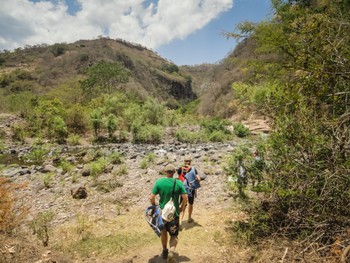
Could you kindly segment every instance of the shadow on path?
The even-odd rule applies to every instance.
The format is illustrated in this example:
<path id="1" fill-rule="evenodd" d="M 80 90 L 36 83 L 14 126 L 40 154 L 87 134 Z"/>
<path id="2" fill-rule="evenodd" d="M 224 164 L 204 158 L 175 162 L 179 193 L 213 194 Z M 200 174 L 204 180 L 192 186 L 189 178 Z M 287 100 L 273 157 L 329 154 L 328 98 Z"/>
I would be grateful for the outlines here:
<path id="1" fill-rule="evenodd" d="M 204 227 L 198 223 L 199 222 L 194 221 L 190 223 L 189 224 L 186 220 L 185 222 L 183 222 L 180 228 L 180 232 L 182 230 L 186 230 L 196 227 Z"/>
<path id="2" fill-rule="evenodd" d="M 177 263 L 183 262 L 187 262 L 191 261 L 191 259 L 183 255 L 179 255 L 179 254 L 175 252 L 174 255 L 174 261 Z M 160 255 L 156 255 L 149 259 L 148 263 L 163 263 L 167 262 L 167 260 L 162 258 Z"/>

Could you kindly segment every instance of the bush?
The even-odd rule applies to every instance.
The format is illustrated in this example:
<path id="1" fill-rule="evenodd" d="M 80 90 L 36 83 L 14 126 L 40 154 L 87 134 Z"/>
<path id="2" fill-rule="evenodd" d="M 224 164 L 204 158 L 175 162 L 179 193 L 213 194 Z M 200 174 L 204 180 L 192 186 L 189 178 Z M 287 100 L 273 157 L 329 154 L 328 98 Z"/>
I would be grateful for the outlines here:
<path id="1" fill-rule="evenodd" d="M 236 135 L 241 138 L 248 136 L 250 133 L 250 132 L 249 128 L 245 127 L 242 123 L 239 123 L 234 125 L 234 130 Z"/>
<path id="2" fill-rule="evenodd" d="M 140 164 L 141 169 L 145 169 L 149 167 L 150 163 L 151 163 L 155 160 L 156 156 L 156 154 L 152 152 L 151 152 L 147 154 L 142 160 Z"/>
<path id="3" fill-rule="evenodd" d="M 50 188 L 54 177 L 54 174 L 50 173 L 46 173 L 45 175 L 44 173 L 43 179 L 43 183 L 45 187 L 46 188 Z"/>
<path id="4" fill-rule="evenodd" d="M 84 134 L 88 129 L 88 118 L 85 111 L 85 108 L 79 105 L 75 105 L 67 111 L 67 114 L 65 120 L 67 127 L 69 132 L 72 132 L 78 134 Z"/>
<path id="5" fill-rule="evenodd" d="M 179 72 L 179 68 L 176 64 L 172 63 L 164 63 L 161 67 L 163 71 L 165 71 L 171 73 L 177 73 Z"/>
<path id="6" fill-rule="evenodd" d="M 34 145 L 29 153 L 26 154 L 25 157 L 28 162 L 31 162 L 37 164 L 42 164 L 46 155 L 48 152 L 48 151 L 44 146 L 38 145 Z"/>
<path id="7" fill-rule="evenodd" d="M 192 143 L 205 142 L 209 141 L 208 136 L 204 131 L 194 132 L 192 132 L 185 128 L 180 128 L 182 129 L 177 130 L 175 135 L 178 141 L 185 143 Z"/>
<path id="8" fill-rule="evenodd" d="M 17 125 L 15 125 L 11 127 L 12 133 L 12 139 L 16 141 L 23 142 L 24 142 L 26 136 L 25 129 L 23 126 Z"/>
<path id="9" fill-rule="evenodd" d="M 108 132 L 108 135 L 110 139 L 112 139 L 117 128 L 117 121 L 118 123 L 116 116 L 112 113 L 108 115 L 106 120 L 106 124 Z"/>
<path id="10" fill-rule="evenodd" d="M 58 116 L 54 116 L 48 124 L 48 136 L 50 139 L 54 139 L 59 143 L 64 143 L 68 135 L 68 132 L 67 127 L 62 117 Z"/>
<path id="11" fill-rule="evenodd" d="M 124 163 L 123 154 L 119 152 L 114 152 L 108 156 L 108 158 L 110 161 L 110 163 L 115 164 L 120 164 Z"/>
<path id="12" fill-rule="evenodd" d="M 65 51 L 67 50 L 68 46 L 67 44 L 61 43 L 57 43 L 53 45 L 50 48 L 50 52 L 56 57 L 57 57 L 64 54 Z"/>
<path id="13" fill-rule="evenodd" d="M 226 141 L 229 137 L 228 136 L 225 132 L 221 131 L 216 131 L 212 132 L 209 136 L 209 141 L 214 142 L 222 142 Z"/>
<path id="14" fill-rule="evenodd" d="M 5 99 L 3 107 L 3 111 L 15 112 L 19 112 L 22 115 L 26 116 L 30 110 L 30 103 L 32 98 L 34 98 L 33 94 L 30 92 L 19 92 L 21 93 L 12 94 L 8 96 L 4 96 Z"/>
<path id="15" fill-rule="evenodd" d="M 67 139 L 67 143 L 70 145 L 80 145 L 80 141 L 81 137 L 77 134 L 70 134 Z"/>
<path id="16" fill-rule="evenodd" d="M 163 127 L 150 124 L 142 125 L 140 122 L 136 121 L 132 124 L 131 132 L 132 130 L 133 142 L 136 143 L 160 143 L 164 132 Z"/>
<path id="17" fill-rule="evenodd" d="M 107 164 L 106 160 L 102 157 L 90 164 L 90 175 L 95 179 L 102 173 L 105 168 Z"/>
<path id="18" fill-rule="evenodd" d="M 68 173 L 66 172 L 70 172 L 73 168 L 73 165 L 67 161 L 66 160 L 62 160 L 59 164 L 59 167 L 62 168 L 63 172 Z"/>
<path id="19" fill-rule="evenodd" d="M 164 105 L 160 104 L 162 103 L 150 99 L 146 101 L 142 108 L 142 118 L 144 122 L 154 125 L 161 125 L 163 124 L 163 120 L 165 109 Z"/>
<path id="20" fill-rule="evenodd" d="M 101 135 L 100 134 L 102 127 L 103 122 L 102 119 L 102 113 L 100 109 L 95 109 L 91 112 L 90 116 L 90 120 L 94 131 L 95 137 L 96 138 L 97 138 Z"/>

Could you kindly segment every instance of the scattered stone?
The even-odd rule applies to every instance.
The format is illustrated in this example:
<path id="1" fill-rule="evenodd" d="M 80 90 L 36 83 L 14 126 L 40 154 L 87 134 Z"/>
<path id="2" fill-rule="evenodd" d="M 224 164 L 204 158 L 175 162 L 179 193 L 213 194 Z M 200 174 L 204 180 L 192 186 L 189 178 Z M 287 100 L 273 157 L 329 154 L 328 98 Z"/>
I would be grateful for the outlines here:
<path id="1" fill-rule="evenodd" d="M 56 166 L 55 168 L 52 164 L 48 164 L 44 166 L 41 170 L 42 173 L 48 173 L 52 172 L 52 173 L 56 171 Z"/>
<path id="2" fill-rule="evenodd" d="M 85 187 L 83 186 L 78 186 L 78 187 L 71 189 L 71 195 L 72 195 L 74 199 L 85 199 L 87 196 L 87 191 Z"/>
<path id="3" fill-rule="evenodd" d="M 84 167 L 82 171 L 82 176 L 85 177 L 90 176 L 90 169 L 86 167 Z"/>

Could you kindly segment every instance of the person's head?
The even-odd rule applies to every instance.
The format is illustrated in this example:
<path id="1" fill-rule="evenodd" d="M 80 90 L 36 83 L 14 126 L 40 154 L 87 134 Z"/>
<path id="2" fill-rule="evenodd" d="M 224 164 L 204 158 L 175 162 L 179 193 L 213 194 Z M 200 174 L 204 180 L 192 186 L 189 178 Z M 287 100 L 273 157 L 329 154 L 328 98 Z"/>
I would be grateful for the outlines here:
<path id="1" fill-rule="evenodd" d="M 191 165 L 192 160 L 191 156 L 185 156 L 184 159 L 184 164 L 187 165 Z"/>
<path id="2" fill-rule="evenodd" d="M 176 170 L 175 166 L 171 164 L 169 164 L 165 166 L 164 171 L 165 175 L 168 177 L 172 177 Z"/>

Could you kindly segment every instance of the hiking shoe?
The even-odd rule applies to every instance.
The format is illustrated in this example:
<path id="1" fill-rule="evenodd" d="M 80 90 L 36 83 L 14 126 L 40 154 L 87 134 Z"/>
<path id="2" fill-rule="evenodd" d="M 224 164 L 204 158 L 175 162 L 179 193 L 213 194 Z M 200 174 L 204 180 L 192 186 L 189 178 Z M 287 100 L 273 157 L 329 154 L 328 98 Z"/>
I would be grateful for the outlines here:
<path id="1" fill-rule="evenodd" d="M 175 261 L 174 260 L 174 256 L 172 251 L 170 251 L 168 255 L 167 262 L 168 263 L 174 263 Z"/>
<path id="2" fill-rule="evenodd" d="M 191 217 L 190 220 L 189 218 L 187 222 L 190 223 L 194 222 L 194 221 Z"/>
<path id="3" fill-rule="evenodd" d="M 162 254 L 162 258 L 165 259 L 169 258 L 168 257 L 168 249 L 164 249 L 166 250 L 163 250 Z"/>

